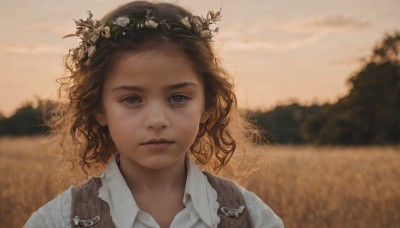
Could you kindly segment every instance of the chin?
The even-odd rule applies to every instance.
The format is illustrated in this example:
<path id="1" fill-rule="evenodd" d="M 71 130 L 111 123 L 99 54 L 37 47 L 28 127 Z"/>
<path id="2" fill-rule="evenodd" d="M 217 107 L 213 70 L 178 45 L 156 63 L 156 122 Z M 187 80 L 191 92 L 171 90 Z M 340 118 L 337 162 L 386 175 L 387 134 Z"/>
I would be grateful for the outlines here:
<path id="1" fill-rule="evenodd" d="M 152 158 L 142 163 L 142 166 L 148 169 L 159 170 L 170 168 L 181 165 L 181 161 L 179 160 L 173 160 L 162 158 Z M 183 163 L 182 166 L 184 163 L 183 161 Z"/>

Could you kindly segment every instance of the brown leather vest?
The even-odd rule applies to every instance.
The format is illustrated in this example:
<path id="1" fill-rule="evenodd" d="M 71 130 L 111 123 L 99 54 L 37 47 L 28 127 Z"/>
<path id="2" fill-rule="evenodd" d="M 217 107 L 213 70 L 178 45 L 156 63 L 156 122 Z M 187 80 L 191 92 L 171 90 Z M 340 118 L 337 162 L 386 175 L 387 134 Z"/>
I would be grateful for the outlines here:
<path id="1" fill-rule="evenodd" d="M 112 220 L 108 204 L 98 197 L 98 191 L 101 186 L 101 179 L 97 177 L 94 177 L 82 185 L 72 188 L 72 227 L 101 227 L 114 228 L 115 226 Z M 204 172 L 211 186 L 216 190 L 218 195 L 217 200 L 220 206 L 218 213 L 221 219 L 218 228 L 223 228 L 227 227 L 232 228 L 252 228 L 252 223 L 251 218 L 245 204 L 244 198 L 236 185 L 232 181 Z"/>

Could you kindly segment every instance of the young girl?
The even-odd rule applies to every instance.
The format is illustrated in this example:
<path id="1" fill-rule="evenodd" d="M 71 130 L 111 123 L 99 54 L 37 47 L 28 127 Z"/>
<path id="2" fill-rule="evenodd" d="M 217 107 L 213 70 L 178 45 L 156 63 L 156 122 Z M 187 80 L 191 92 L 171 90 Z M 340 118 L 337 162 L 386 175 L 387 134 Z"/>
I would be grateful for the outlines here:
<path id="1" fill-rule="evenodd" d="M 220 13 L 211 11 L 204 17 L 195 16 L 179 6 L 167 3 L 154 3 L 136 1 L 124 5 L 111 12 L 100 21 L 94 20 L 90 11 L 88 19 L 76 21 L 77 33 L 67 36 L 78 36 L 81 40 L 77 48 L 71 49 L 64 61 L 70 75 L 61 83 L 60 94 L 66 94 L 52 118 L 53 133 L 65 141 L 69 136 L 73 140 L 65 150 L 69 157 L 80 156 L 77 161 L 87 173 L 97 165 L 106 164 L 101 176 L 93 177 L 80 186 L 70 188 L 42 207 L 30 217 L 25 227 L 180 227 L 283 227 L 282 221 L 257 196 L 232 182 L 200 170 L 197 164 L 204 168 L 211 167 L 218 170 L 227 164 L 237 146 L 243 146 L 251 128 L 237 112 L 235 95 L 227 73 L 222 69 L 215 56 L 211 45 L 213 34 L 219 30 L 210 28 L 220 17 Z"/>

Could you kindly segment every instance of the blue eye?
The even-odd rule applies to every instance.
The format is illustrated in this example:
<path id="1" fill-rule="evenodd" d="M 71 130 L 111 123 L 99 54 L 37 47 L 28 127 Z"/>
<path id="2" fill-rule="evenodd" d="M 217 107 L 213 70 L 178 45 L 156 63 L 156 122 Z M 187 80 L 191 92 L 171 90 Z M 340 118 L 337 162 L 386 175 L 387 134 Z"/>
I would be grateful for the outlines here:
<path id="1" fill-rule="evenodd" d="M 182 103 L 186 102 L 189 98 L 185 96 L 181 95 L 173 95 L 175 96 L 171 96 L 169 99 L 170 102 L 178 103 Z"/>
<path id="2" fill-rule="evenodd" d="M 138 96 L 127 96 L 129 97 L 124 97 L 121 101 L 122 103 L 129 104 L 137 104 L 143 102 L 142 98 L 141 98 Z"/>

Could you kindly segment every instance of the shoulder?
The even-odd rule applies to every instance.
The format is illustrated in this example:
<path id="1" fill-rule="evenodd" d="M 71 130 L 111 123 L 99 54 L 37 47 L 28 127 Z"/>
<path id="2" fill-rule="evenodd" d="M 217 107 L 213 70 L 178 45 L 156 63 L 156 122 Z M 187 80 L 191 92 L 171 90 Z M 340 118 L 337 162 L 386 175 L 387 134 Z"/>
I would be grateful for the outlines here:
<path id="1" fill-rule="evenodd" d="M 223 177 L 212 174 L 207 172 L 203 172 L 204 176 L 206 177 L 208 182 L 212 187 L 216 188 L 218 188 L 214 190 L 218 190 L 222 191 L 227 189 L 228 188 L 235 188 L 236 190 L 236 184 L 232 181 Z"/>
<path id="2" fill-rule="evenodd" d="M 222 177 L 213 175 L 209 173 L 204 172 L 204 174 L 207 178 L 212 187 L 217 188 L 216 191 L 222 194 L 228 192 L 232 194 L 238 190 L 238 194 L 242 195 L 252 221 L 254 228 L 279 228 L 284 227 L 281 219 L 274 213 L 272 209 L 268 206 L 255 194 L 247 190 L 239 185 L 233 181 Z"/>
<path id="3" fill-rule="evenodd" d="M 71 201 L 72 197 L 71 188 L 68 189 L 43 206 L 37 211 L 33 213 L 27 222 L 24 226 L 25 228 L 44 227 L 54 227 L 59 228 L 70 227 L 71 207 Z"/>
<path id="4" fill-rule="evenodd" d="M 255 194 L 238 185 L 237 185 L 244 198 L 246 205 L 248 209 L 253 222 L 254 227 L 273 228 L 279 228 L 284 227 L 282 220 L 275 214 L 271 208 L 267 205 Z"/>

